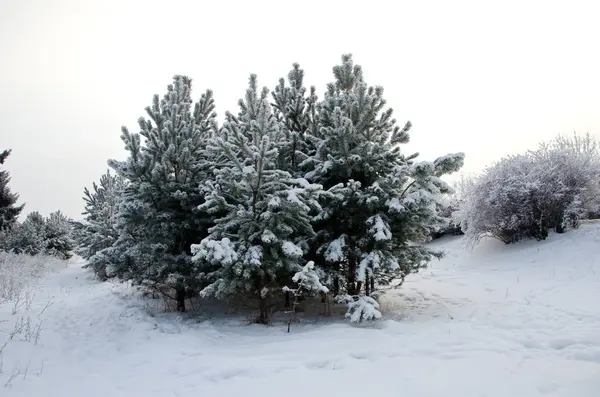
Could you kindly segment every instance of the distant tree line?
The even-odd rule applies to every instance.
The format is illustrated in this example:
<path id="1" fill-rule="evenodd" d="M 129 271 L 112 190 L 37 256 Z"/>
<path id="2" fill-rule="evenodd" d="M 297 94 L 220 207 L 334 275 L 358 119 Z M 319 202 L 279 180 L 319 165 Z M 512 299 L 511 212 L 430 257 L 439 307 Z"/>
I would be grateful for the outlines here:
<path id="1" fill-rule="evenodd" d="M 46 218 L 37 212 L 31 212 L 21 224 L 18 220 L 25 204 L 17 205 L 19 195 L 12 192 L 9 186 L 10 178 L 8 171 L 0 170 L 0 250 L 29 255 L 45 254 L 55 256 L 61 259 L 69 259 L 75 246 L 74 242 L 71 236 L 71 221 L 59 211 L 53 212 Z M 10 154 L 11 150 L 5 150 L 0 155 L 0 164 L 3 164 Z"/>

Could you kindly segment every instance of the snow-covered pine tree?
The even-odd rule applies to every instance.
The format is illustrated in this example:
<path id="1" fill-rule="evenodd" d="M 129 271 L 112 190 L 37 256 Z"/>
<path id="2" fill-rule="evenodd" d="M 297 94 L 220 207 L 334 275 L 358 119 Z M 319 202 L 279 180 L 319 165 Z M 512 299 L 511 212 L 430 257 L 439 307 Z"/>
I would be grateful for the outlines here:
<path id="1" fill-rule="evenodd" d="M 102 255 L 100 251 L 113 245 L 116 241 L 119 235 L 116 224 L 118 209 L 126 184 L 125 180 L 121 175 L 111 174 L 109 170 L 101 176 L 98 184 L 93 183 L 92 190 L 84 188 L 84 196 L 85 208 L 83 221 L 74 223 L 74 236 L 78 246 L 76 252 L 88 261 L 87 267 L 92 268 L 101 280 L 106 278 L 106 267 L 110 258 Z"/>
<path id="2" fill-rule="evenodd" d="M 45 219 L 39 212 L 35 211 L 28 214 L 25 220 L 19 224 L 15 224 L 9 236 L 8 249 L 19 254 L 37 255 L 45 252 L 47 245 L 45 238 Z"/>
<path id="3" fill-rule="evenodd" d="M 71 258 L 76 244 L 72 238 L 72 227 L 71 220 L 67 217 L 59 210 L 51 213 L 45 221 L 44 233 L 45 249 L 45 253 L 64 260 Z"/>
<path id="4" fill-rule="evenodd" d="M 320 295 L 324 298 L 329 291 L 329 289 L 321 283 L 320 277 L 322 276 L 322 271 L 320 269 L 316 269 L 314 262 L 310 261 L 292 277 L 291 281 L 296 284 L 296 288 L 291 288 L 285 285 L 282 289 L 285 295 L 286 303 L 286 307 L 292 307 L 288 314 L 291 314 L 288 323 L 288 332 L 290 332 L 291 323 L 295 318 L 296 308 L 302 299 L 313 296 Z M 327 303 L 324 299 L 326 303 L 326 313 L 328 312 Z"/>
<path id="5" fill-rule="evenodd" d="M 0 232 L 4 232 L 11 228 L 15 223 L 25 204 L 19 205 L 20 206 L 15 205 L 18 198 L 18 194 L 12 193 L 10 188 L 8 185 L 10 181 L 10 176 L 7 170 L 0 170 Z M 12 150 L 5 150 L 0 153 L 0 164 L 4 164 L 4 162 L 10 154 Z"/>
<path id="6" fill-rule="evenodd" d="M 295 177 L 303 175 L 303 171 L 310 166 L 318 144 L 318 135 L 315 129 L 317 125 L 314 121 L 316 114 L 316 109 L 315 105 L 318 99 L 315 87 L 311 87 L 309 94 L 303 84 L 304 72 L 298 64 L 294 64 L 292 69 L 288 74 L 288 86 L 282 77 L 272 93 L 274 115 L 281 124 L 285 139 L 279 151 L 280 156 L 279 165 L 281 169 L 289 172 Z"/>
<path id="7" fill-rule="evenodd" d="M 321 276 L 315 267 L 315 262 L 309 261 L 303 268 L 292 277 L 292 281 L 297 285 L 296 292 L 302 295 L 311 296 L 318 294 L 325 294 L 329 292 L 329 289 L 322 284 L 320 278 Z"/>
<path id="8" fill-rule="evenodd" d="M 207 229 L 211 223 L 211 218 L 197 209 L 203 202 L 203 196 L 198 188 L 211 167 L 211 160 L 205 156 L 206 141 L 216 132 L 216 117 L 213 93 L 208 89 L 194 105 L 191 95 L 191 79 L 185 76 L 175 76 L 164 97 L 154 96 L 152 106 L 145 108 L 149 119 L 139 118 L 140 134 L 131 133 L 123 126 L 121 137 L 130 155 L 126 161 L 109 161 L 109 165 L 129 183 L 124 191 L 117 222 L 119 237 L 113 246 L 100 252 L 111 257 L 110 273 L 137 283 L 156 285 L 168 284 L 175 289 L 178 311 L 185 311 L 186 288 L 197 288 L 196 281 L 192 276 L 190 246 L 207 235 Z"/>
<path id="9" fill-rule="evenodd" d="M 380 283 L 389 282 L 391 278 L 403 279 L 406 275 L 417 271 L 438 253 L 420 244 L 437 228 L 446 223 L 437 211 L 442 194 L 451 192 L 450 186 L 441 180 L 441 176 L 458 170 L 463 164 L 464 154 L 446 155 L 432 162 L 415 162 L 416 155 L 404 156 L 398 146 L 409 141 L 410 122 L 401 128 L 392 117 L 392 108 L 385 109 L 386 102 L 383 98 L 383 87 L 369 87 L 364 81 L 361 67 L 353 64 L 351 55 L 343 55 L 341 64 L 333 68 L 335 81 L 328 85 L 324 99 L 317 105 L 319 137 L 321 141 L 314 159 L 315 168 L 306 175 L 310 181 L 324 186 L 335 197 L 322 202 L 323 212 L 314 226 L 318 236 L 313 242 L 318 245 L 317 256 L 313 259 L 332 276 L 334 294 L 341 293 L 343 287 L 348 295 L 359 295 L 364 285 L 366 295 L 373 291 L 376 281 Z"/>
<path id="10" fill-rule="evenodd" d="M 71 236 L 72 228 L 70 220 L 63 214 L 59 211 L 51 213 L 49 217 L 45 219 L 39 212 L 35 211 L 28 215 L 23 223 L 14 225 L 8 240 L 8 249 L 16 253 L 21 253 L 31 255 L 45 254 L 55 256 L 61 259 L 68 259 L 72 256 L 72 252 L 74 248 L 74 243 Z"/>
<path id="11" fill-rule="evenodd" d="M 208 237 L 192 247 L 201 274 L 211 268 L 214 281 L 201 292 L 203 296 L 223 297 L 250 295 L 258 300 L 259 312 L 257 322 L 266 323 L 270 322 L 268 310 L 271 293 L 278 291 L 293 274 L 300 269 L 307 240 L 313 236 L 309 213 L 312 208 L 318 208 L 318 197 L 322 188 L 318 185 L 309 184 L 305 179 L 293 178 L 289 173 L 278 168 L 279 149 L 287 144 L 282 125 L 274 116 L 267 98 L 268 92 L 266 88 L 258 95 L 256 76 L 252 75 L 245 99 L 240 101 L 241 111 L 237 117 L 228 112 L 223 129 L 223 137 L 212 140 L 210 148 L 217 157 L 222 155 L 227 161 L 214 169 L 214 180 L 205 182 L 206 202 L 199 208 L 212 214 L 224 211 L 224 216 L 218 218 Z"/>

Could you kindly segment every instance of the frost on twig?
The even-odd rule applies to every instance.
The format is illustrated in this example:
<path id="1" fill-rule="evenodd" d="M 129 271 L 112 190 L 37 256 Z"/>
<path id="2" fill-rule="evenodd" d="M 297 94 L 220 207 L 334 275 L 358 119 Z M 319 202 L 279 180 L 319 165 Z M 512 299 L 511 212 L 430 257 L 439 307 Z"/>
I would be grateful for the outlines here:
<path id="1" fill-rule="evenodd" d="M 26 320 L 24 317 L 20 317 L 15 323 L 13 330 L 9 334 L 9 340 L 17 339 L 24 342 L 33 342 L 35 346 L 38 344 L 42 328 L 42 324 L 41 320 L 38 324 L 32 324 L 31 318 L 28 316 Z"/>

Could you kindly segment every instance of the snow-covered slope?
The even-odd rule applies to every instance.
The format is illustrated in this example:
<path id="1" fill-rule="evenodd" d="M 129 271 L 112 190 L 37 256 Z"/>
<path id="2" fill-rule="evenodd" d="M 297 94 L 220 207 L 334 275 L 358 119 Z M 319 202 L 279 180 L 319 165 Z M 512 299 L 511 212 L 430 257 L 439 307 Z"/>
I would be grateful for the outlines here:
<path id="1" fill-rule="evenodd" d="M 403 288 L 385 297 L 382 302 L 389 319 L 372 328 L 354 327 L 343 323 L 294 326 L 288 335 L 284 326 L 244 326 L 213 322 L 192 324 L 175 321 L 175 315 L 153 317 L 143 310 L 144 302 L 130 296 L 127 287 L 95 281 L 78 266 L 71 266 L 39 286 L 34 300 L 13 315 L 10 303 L 0 307 L 0 348 L 14 328 L 25 323 L 3 350 L 0 395 L 8 397 L 132 396 L 153 397 L 178 396 L 348 396 L 458 396 L 463 397 L 600 396 L 600 223 L 591 223 L 561 236 L 553 235 L 545 242 L 525 242 L 511 247 L 488 240 L 472 251 L 462 249 L 460 237 L 434 243 L 447 251 L 447 256 L 419 275 L 409 278 Z"/>

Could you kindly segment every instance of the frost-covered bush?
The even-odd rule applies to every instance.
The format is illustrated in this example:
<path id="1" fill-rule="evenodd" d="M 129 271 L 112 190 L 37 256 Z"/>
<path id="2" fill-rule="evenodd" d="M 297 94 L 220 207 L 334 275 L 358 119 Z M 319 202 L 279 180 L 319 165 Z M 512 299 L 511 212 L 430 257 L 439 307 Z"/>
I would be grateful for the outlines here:
<path id="1" fill-rule="evenodd" d="M 25 289 L 48 272 L 65 266 L 63 262 L 54 257 L 42 254 L 33 256 L 25 254 L 18 254 L 6 252 L 0 252 L 0 303 L 18 298 Z"/>
<path id="2" fill-rule="evenodd" d="M 515 242 L 529 233 L 529 229 L 534 225 L 532 200 L 534 189 L 540 186 L 532 179 L 530 159 L 526 156 L 513 156 L 501 160 L 493 166 L 486 169 L 482 175 L 475 179 L 459 212 L 459 218 L 469 239 L 473 242 L 486 235 L 492 236 L 506 243 Z"/>
<path id="3" fill-rule="evenodd" d="M 558 198 L 555 210 L 555 220 L 557 232 L 561 232 L 568 223 L 589 217 L 600 212 L 600 147 L 597 140 L 589 134 L 582 136 L 575 134 L 571 137 L 562 135 L 548 143 L 540 145 L 539 149 L 531 153 L 540 169 L 553 176 L 547 178 L 550 182 L 558 185 L 562 195 Z"/>
<path id="4" fill-rule="evenodd" d="M 600 176 L 600 157 L 595 140 L 588 136 L 580 138 L 576 134 L 574 138 L 560 137 L 546 144 L 542 144 L 537 150 L 518 155 L 506 157 L 487 169 L 468 186 L 463 205 L 457 213 L 470 242 L 475 242 L 484 236 L 492 236 L 508 244 L 526 237 L 545 239 L 551 229 L 561 233 L 568 227 L 577 227 L 580 221 L 598 208 L 598 203 Z"/>

